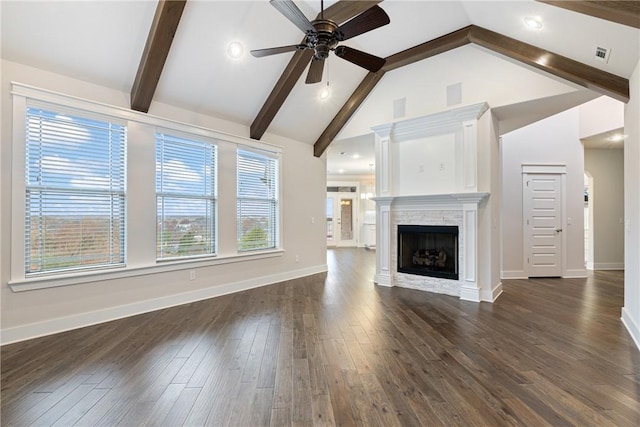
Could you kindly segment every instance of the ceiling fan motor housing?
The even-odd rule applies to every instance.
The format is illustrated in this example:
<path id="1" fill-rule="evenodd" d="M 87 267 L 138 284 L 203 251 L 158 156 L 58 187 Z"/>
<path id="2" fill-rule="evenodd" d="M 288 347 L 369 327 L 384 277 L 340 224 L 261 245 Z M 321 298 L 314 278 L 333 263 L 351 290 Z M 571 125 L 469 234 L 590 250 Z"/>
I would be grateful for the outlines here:
<path id="1" fill-rule="evenodd" d="M 337 46 L 338 40 L 335 34 L 335 30 L 339 27 L 336 23 L 330 20 L 314 20 L 312 23 L 316 33 L 309 32 L 307 35 L 307 39 L 306 43 L 308 47 L 314 49 L 314 57 L 317 59 L 325 59 L 329 57 L 329 52 Z"/>

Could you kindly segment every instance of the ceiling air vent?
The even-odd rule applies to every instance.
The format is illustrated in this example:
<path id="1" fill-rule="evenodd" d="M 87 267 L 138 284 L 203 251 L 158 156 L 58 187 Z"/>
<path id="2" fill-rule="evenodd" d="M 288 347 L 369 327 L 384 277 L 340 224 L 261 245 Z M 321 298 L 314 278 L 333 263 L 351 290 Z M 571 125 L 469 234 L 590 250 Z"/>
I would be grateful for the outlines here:
<path id="1" fill-rule="evenodd" d="M 596 46 L 595 49 L 594 57 L 596 60 L 608 63 L 609 58 L 610 54 L 610 49 L 604 47 Z"/>

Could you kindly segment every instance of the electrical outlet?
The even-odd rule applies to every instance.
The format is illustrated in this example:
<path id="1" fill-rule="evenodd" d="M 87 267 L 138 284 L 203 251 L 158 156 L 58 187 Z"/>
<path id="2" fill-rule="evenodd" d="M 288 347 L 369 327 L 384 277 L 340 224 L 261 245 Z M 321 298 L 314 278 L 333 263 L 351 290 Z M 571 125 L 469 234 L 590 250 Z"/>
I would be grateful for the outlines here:
<path id="1" fill-rule="evenodd" d="M 299 262 L 299 255 L 296 255 L 295 257 L 295 261 L 298 262 Z"/>
<path id="2" fill-rule="evenodd" d="M 192 270 L 190 271 L 189 272 L 189 280 L 192 281 L 196 279 L 196 271 Z"/>
<path id="3" fill-rule="evenodd" d="M 311 217 L 311 223 L 314 224 L 315 224 L 315 217 Z"/>
<path id="4" fill-rule="evenodd" d="M 439 169 L 440 171 L 444 171 L 445 169 L 445 163 L 443 162 L 442 161 L 439 165 Z"/>

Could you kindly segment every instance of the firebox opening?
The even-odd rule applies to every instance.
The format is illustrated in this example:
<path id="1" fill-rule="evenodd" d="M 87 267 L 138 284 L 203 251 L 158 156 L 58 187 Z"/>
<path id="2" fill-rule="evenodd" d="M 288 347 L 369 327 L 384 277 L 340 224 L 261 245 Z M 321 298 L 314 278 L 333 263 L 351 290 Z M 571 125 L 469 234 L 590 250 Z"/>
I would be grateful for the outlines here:
<path id="1" fill-rule="evenodd" d="M 452 226 L 399 225 L 398 226 L 398 272 L 456 280 L 458 280 L 458 226 Z"/>

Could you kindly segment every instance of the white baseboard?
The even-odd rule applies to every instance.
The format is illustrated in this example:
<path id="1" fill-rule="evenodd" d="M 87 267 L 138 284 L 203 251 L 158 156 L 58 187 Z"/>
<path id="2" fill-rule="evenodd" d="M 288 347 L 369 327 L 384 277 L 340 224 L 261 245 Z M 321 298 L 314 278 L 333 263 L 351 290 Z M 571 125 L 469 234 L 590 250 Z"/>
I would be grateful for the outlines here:
<path id="1" fill-rule="evenodd" d="M 246 290 L 321 273 L 328 272 L 327 264 L 307 268 L 225 284 L 138 302 L 80 314 L 4 329 L 0 331 L 0 345 L 8 344 L 71 330 L 158 310 Z"/>
<path id="2" fill-rule="evenodd" d="M 624 262 L 610 262 L 608 263 L 593 263 L 593 270 L 624 270 Z"/>
<path id="3" fill-rule="evenodd" d="M 475 283 L 473 285 L 469 285 L 463 284 L 460 289 L 460 299 L 462 300 L 476 302 L 481 302 L 480 290 Z"/>
<path id="4" fill-rule="evenodd" d="M 500 282 L 489 291 L 487 290 L 481 290 L 480 296 L 482 301 L 489 302 L 493 303 L 502 293 L 503 291 L 502 287 L 502 283 Z"/>
<path id="5" fill-rule="evenodd" d="M 628 312 L 624 306 L 622 310 L 621 320 L 624 325 L 628 331 L 636 345 L 636 346 L 640 351 L 640 328 Z"/>
<path id="6" fill-rule="evenodd" d="M 585 269 L 568 269 L 563 277 L 564 278 L 586 278 L 587 276 L 587 270 Z"/>
<path id="7" fill-rule="evenodd" d="M 378 285 L 388 287 L 392 287 L 391 281 L 391 277 L 390 275 L 382 274 L 378 274 L 374 275 L 374 283 Z"/>
<path id="8" fill-rule="evenodd" d="M 501 273 L 501 279 L 526 279 L 527 277 L 524 271 L 522 270 L 507 271 L 503 270 Z"/>

